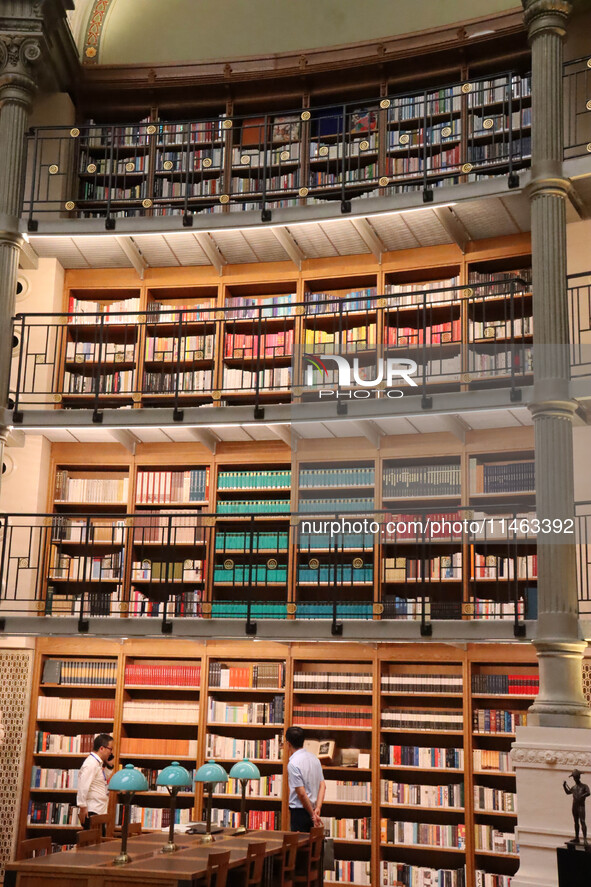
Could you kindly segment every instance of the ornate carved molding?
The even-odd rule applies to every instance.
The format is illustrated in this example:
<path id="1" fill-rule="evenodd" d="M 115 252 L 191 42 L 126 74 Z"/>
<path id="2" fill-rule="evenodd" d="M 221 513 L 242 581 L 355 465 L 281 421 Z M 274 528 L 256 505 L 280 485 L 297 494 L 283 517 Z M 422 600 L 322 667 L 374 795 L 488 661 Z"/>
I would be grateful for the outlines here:
<path id="1" fill-rule="evenodd" d="M 576 767 L 583 772 L 591 772 L 591 752 L 577 751 L 559 751 L 552 749 L 532 747 L 513 747 L 511 751 L 512 762 L 517 765 L 555 767 L 559 769 L 572 769 Z"/>
<path id="2" fill-rule="evenodd" d="M 39 38 L 31 36 L 0 34 L 0 74 L 11 72 L 28 75 L 32 73 L 34 66 L 40 59 L 42 55 L 42 44 Z"/>
<path id="3" fill-rule="evenodd" d="M 568 0 L 522 0 L 524 8 L 524 20 L 529 32 L 530 39 L 544 32 L 551 32 L 565 38 L 567 20 L 572 10 L 572 6 Z"/>

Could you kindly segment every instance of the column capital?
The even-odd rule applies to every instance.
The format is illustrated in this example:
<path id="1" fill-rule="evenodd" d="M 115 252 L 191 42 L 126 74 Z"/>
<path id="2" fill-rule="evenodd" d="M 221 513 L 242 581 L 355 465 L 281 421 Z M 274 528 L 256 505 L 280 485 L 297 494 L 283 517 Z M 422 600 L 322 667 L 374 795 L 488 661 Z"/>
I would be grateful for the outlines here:
<path id="1" fill-rule="evenodd" d="M 524 20 L 527 27 L 530 41 L 544 33 L 553 33 L 563 39 L 565 37 L 567 20 L 572 10 L 572 4 L 567 0 L 522 0 L 524 11 Z"/>
<path id="2" fill-rule="evenodd" d="M 28 109 L 31 105 L 36 88 L 35 68 L 42 58 L 43 52 L 42 40 L 36 36 L 25 36 L 20 34 L 0 33 L 0 104 L 9 101 L 22 105 Z"/>

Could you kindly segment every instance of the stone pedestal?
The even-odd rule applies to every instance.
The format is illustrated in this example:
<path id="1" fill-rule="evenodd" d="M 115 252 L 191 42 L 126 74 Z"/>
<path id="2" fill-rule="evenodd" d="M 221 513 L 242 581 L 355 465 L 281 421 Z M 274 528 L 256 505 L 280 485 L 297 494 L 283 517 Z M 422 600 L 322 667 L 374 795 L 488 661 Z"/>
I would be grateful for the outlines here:
<path id="1" fill-rule="evenodd" d="M 557 848 L 573 837 L 572 799 L 563 791 L 563 782 L 576 767 L 583 775 L 581 781 L 591 785 L 591 730 L 583 729 L 540 727 L 521 727 L 516 730 L 516 741 L 512 747 L 512 756 L 516 774 L 518 821 L 517 835 L 520 849 L 520 867 L 512 882 L 512 887 L 558 887 Z M 591 801 L 588 801 L 588 819 L 591 820 Z"/>

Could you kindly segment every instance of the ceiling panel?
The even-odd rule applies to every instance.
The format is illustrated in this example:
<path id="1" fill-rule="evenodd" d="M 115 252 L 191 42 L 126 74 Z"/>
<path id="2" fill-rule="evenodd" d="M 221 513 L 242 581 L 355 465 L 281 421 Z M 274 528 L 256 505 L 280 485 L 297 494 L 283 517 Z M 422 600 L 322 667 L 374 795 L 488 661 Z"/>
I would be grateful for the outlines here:
<path id="1" fill-rule="evenodd" d="M 145 256 L 146 260 L 151 267 L 170 267 L 177 266 L 179 263 L 170 246 L 165 235 L 155 235 L 143 236 L 134 237 L 137 246 Z M 181 241 L 182 235 L 174 239 Z"/>
<path id="2" fill-rule="evenodd" d="M 410 249 L 419 246 L 416 238 L 412 233 L 401 215 L 392 215 L 388 216 L 371 218 L 369 221 L 389 252 L 402 249 Z"/>
<path id="3" fill-rule="evenodd" d="M 234 264 L 249 263 L 254 263 L 258 261 L 257 257 L 251 248 L 246 238 L 242 232 L 238 231 L 216 231 L 214 235 L 214 239 L 228 263 Z"/>
<path id="4" fill-rule="evenodd" d="M 431 246 L 445 244 L 452 242 L 452 239 L 443 226 L 434 212 L 414 212 L 402 214 L 404 221 L 421 246 Z"/>
<path id="5" fill-rule="evenodd" d="M 320 226 L 340 255 L 347 255 L 369 253 L 369 248 L 365 243 L 351 222 L 347 221 L 342 223 L 332 223 L 324 226 Z"/>
<path id="6" fill-rule="evenodd" d="M 337 250 L 320 225 L 316 224 L 302 226 L 295 226 L 292 230 L 288 229 L 297 242 L 307 258 L 318 258 L 338 255 Z M 327 231 L 330 226 L 326 225 Z"/>

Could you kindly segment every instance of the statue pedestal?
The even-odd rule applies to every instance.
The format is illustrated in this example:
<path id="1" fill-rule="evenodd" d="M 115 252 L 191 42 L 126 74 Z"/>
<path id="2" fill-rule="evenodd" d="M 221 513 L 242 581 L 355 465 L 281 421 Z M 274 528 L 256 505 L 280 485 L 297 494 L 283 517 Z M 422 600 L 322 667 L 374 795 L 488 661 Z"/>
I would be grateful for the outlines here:
<path id="1" fill-rule="evenodd" d="M 572 845 L 568 847 L 557 848 L 558 876 L 558 881 L 559 887 L 588 887 L 591 883 L 591 848 L 587 849 L 581 845 Z"/>
<path id="2" fill-rule="evenodd" d="M 539 727 L 518 727 L 516 733 L 516 740 L 512 747 L 512 755 L 516 776 L 518 823 L 517 834 L 520 850 L 520 868 L 512 880 L 512 887 L 558 887 L 557 851 L 579 856 L 591 856 L 575 849 L 560 847 L 574 836 L 571 796 L 567 796 L 563 789 L 563 781 L 574 782 L 568 777 L 575 767 L 583 773 L 582 782 L 591 784 L 591 731 L 582 729 Z M 560 886 L 578 887 L 578 882 L 564 881 Z M 591 886 L 591 878 L 587 877 L 585 887 Z M 591 822 L 591 806 L 588 816 Z"/>

